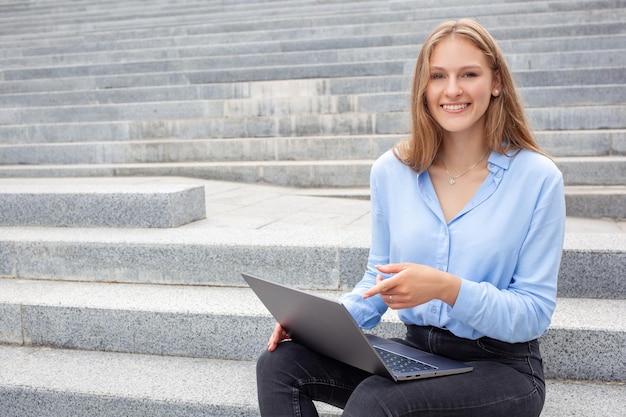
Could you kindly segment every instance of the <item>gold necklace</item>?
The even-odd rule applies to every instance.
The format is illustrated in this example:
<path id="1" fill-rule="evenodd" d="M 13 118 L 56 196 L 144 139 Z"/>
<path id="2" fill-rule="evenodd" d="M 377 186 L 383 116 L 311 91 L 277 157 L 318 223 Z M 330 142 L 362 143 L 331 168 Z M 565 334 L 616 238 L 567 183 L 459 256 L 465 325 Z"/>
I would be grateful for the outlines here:
<path id="1" fill-rule="evenodd" d="M 439 158 L 449 179 L 449 181 L 448 181 L 450 185 L 454 185 L 456 184 L 456 180 L 466 174 L 478 165 L 485 157 L 489 151 L 489 149 L 488 148 L 485 152 L 477 162 L 472 165 L 466 170 L 460 174 L 456 175 L 457 176 L 452 176 L 448 170 L 442 158 L 440 156 Z"/>

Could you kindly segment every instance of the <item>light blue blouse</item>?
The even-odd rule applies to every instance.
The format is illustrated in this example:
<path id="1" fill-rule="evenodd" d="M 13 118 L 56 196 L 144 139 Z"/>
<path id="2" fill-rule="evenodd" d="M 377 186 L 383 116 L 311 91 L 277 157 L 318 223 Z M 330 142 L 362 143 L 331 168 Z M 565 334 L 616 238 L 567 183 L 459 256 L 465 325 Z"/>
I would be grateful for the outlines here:
<path id="1" fill-rule="evenodd" d="M 371 171 L 371 204 L 372 226 L 371 244 L 367 268 L 363 278 L 349 294 L 344 294 L 340 299 L 361 327 L 369 329 L 378 324 L 387 307 L 379 295 L 363 300 L 361 294 L 374 285 L 377 274 L 376 265 L 407 262 L 427 265 L 454 274 L 462 279 L 461 289 L 453 308 L 438 299 L 397 313 L 404 323 L 445 327 L 458 336 L 473 339 L 485 336 L 511 343 L 532 340 L 542 335 L 548 329 L 556 303 L 557 279 L 564 239 L 565 217 L 564 187 L 562 174 L 550 159 L 537 153 L 524 150 L 510 157 L 492 151 L 488 161 L 489 175 L 470 202 L 450 222 L 446 222 L 428 172 L 418 174 L 402 163 L 389 150 L 375 162 Z"/>

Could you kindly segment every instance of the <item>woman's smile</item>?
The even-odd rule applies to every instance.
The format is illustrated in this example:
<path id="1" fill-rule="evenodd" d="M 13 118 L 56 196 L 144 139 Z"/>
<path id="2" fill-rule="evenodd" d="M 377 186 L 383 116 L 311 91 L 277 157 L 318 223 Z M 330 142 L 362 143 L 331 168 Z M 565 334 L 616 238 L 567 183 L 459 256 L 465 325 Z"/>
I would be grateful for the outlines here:
<path id="1" fill-rule="evenodd" d="M 460 112 L 464 110 L 471 105 L 467 103 L 463 103 L 465 104 L 443 104 L 442 107 L 445 110 L 449 112 Z"/>

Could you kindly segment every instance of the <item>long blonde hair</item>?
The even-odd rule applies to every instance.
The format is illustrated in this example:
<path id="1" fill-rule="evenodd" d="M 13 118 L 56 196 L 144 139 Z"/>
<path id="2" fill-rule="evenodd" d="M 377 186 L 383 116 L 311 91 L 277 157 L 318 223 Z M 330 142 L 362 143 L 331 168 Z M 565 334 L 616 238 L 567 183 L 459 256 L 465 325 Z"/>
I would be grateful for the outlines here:
<path id="1" fill-rule="evenodd" d="M 486 29 L 474 20 L 462 19 L 457 21 L 447 21 L 436 27 L 424 42 L 419 53 L 414 74 L 411 101 L 411 114 L 412 122 L 411 137 L 407 140 L 399 143 L 393 148 L 397 158 L 418 173 L 427 169 L 436 157 L 443 138 L 443 130 L 432 116 L 426 103 L 426 91 L 430 78 L 430 58 L 435 47 L 443 40 L 454 35 L 468 40 L 484 53 L 494 74 L 499 73 L 501 82 L 500 86 L 501 94 L 492 97 L 486 112 L 484 136 L 490 149 L 504 154 L 525 149 L 541 152 L 527 121 L 521 100 L 517 92 L 511 75 L 501 52 L 495 41 Z"/>

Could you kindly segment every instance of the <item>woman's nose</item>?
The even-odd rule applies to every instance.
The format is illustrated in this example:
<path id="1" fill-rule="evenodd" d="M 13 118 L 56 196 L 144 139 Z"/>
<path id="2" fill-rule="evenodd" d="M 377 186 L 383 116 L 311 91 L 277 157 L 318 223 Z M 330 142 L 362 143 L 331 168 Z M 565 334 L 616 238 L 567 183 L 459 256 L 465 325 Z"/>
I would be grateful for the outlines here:
<path id="1" fill-rule="evenodd" d="M 450 81 L 447 85 L 445 90 L 447 95 L 450 97 L 457 97 L 463 94 L 463 90 L 462 89 L 458 83 L 452 79 L 450 79 Z"/>

